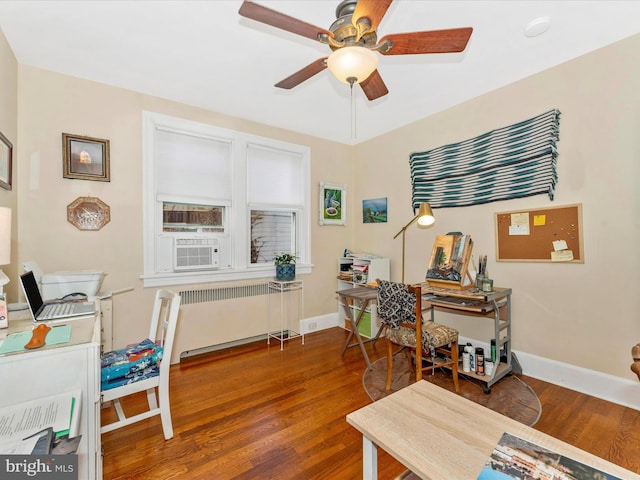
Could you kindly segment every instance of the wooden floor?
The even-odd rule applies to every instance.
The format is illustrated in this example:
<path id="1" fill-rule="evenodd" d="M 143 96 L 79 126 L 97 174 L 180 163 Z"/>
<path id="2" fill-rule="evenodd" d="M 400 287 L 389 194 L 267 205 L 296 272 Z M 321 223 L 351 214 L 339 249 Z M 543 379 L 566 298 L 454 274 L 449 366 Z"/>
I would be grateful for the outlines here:
<path id="1" fill-rule="evenodd" d="M 290 341 L 281 352 L 277 343 L 267 346 L 265 342 L 197 358 L 171 368 L 171 399 L 175 438 L 164 442 L 159 416 L 103 435 L 104 462 L 104 479 L 314 479 L 356 479 L 362 476 L 362 436 L 344 420 L 348 413 L 371 402 L 362 385 L 362 375 L 366 365 L 358 348 L 350 348 L 342 358 L 340 352 L 347 333 L 336 328 L 305 336 L 305 346 L 297 339 Z M 640 412 L 527 377 L 521 376 L 538 393 L 542 406 L 542 415 L 535 428 L 640 474 Z M 388 479 L 401 473 L 405 468 L 381 450 L 379 456 L 379 478 Z M 367 346 L 371 360 L 384 356 L 384 340 Z M 124 407 L 127 413 L 135 413 L 145 399 L 139 396 Z M 103 419 L 112 418 L 112 409 L 102 409 Z"/>

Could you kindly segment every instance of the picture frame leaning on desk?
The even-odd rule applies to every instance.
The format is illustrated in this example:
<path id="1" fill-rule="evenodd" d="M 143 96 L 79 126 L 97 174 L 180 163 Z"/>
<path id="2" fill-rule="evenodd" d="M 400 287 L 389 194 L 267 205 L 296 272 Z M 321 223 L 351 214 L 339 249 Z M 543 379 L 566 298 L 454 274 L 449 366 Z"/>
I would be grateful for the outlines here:
<path id="1" fill-rule="evenodd" d="M 428 267 L 425 278 L 430 286 L 458 290 L 469 289 L 475 287 L 474 281 L 469 272 L 469 267 L 473 246 L 473 242 L 470 235 L 456 232 L 443 235 L 437 235 L 435 239 Z"/>

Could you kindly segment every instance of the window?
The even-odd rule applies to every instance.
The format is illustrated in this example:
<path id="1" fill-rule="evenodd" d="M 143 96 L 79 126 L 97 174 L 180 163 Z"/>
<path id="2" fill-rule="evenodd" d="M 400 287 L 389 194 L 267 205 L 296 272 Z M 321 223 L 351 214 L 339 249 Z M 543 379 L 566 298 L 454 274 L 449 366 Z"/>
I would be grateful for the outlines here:
<path id="1" fill-rule="evenodd" d="M 187 204 L 168 202 L 163 202 L 163 221 L 162 232 L 189 232 L 193 233 L 202 232 L 224 232 L 223 219 L 224 207 L 218 206 Z"/>
<path id="2" fill-rule="evenodd" d="M 143 113 L 144 276 L 145 287 L 265 277 L 274 276 L 273 256 L 286 252 L 297 256 L 298 273 L 310 273 L 310 153 L 309 148 L 148 112 Z"/>
<path id="3" fill-rule="evenodd" d="M 297 251 L 295 237 L 295 213 L 287 211 L 251 210 L 251 264 L 269 263 L 273 262 L 274 257 L 282 253 L 291 253 L 295 256 Z"/>

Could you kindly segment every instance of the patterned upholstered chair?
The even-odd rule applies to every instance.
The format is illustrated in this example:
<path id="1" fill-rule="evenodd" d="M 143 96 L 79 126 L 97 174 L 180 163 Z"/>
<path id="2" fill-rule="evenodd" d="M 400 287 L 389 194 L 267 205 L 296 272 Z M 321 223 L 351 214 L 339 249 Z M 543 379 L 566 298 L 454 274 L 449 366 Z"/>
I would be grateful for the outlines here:
<path id="1" fill-rule="evenodd" d="M 455 391 L 459 392 L 458 371 L 458 331 L 450 327 L 430 321 L 423 321 L 422 314 L 422 298 L 420 285 L 411 286 L 400 283 L 378 280 L 378 315 L 385 327 L 385 335 L 387 346 L 387 367 L 386 390 L 390 391 L 392 378 L 393 350 L 393 344 L 401 346 L 407 351 L 408 360 L 411 365 L 410 351 L 416 351 L 416 381 L 421 380 L 423 371 L 446 366 L 451 368 Z M 418 354 L 417 345 L 421 345 L 421 354 Z M 445 357 L 435 358 L 439 352 Z M 427 366 L 420 359 L 427 359 Z"/>

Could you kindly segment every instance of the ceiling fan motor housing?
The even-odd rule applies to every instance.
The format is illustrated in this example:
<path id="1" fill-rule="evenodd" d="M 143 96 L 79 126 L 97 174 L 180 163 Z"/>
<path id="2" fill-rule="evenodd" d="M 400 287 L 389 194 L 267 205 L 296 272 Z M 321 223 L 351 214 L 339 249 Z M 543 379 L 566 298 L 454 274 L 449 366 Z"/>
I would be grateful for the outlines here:
<path id="1" fill-rule="evenodd" d="M 377 35 L 375 31 L 370 31 L 366 33 L 356 42 L 358 32 L 352 23 L 352 16 L 358 0 L 343 0 L 338 6 L 336 10 L 336 15 L 337 19 L 332 24 L 329 29 L 333 34 L 333 38 L 328 38 L 329 47 L 334 51 L 345 46 L 360 46 L 370 48 L 375 46 L 377 42 Z"/>
<path id="2" fill-rule="evenodd" d="M 336 19 L 346 15 L 352 15 L 356 8 L 357 0 L 344 0 L 336 7 Z"/>

